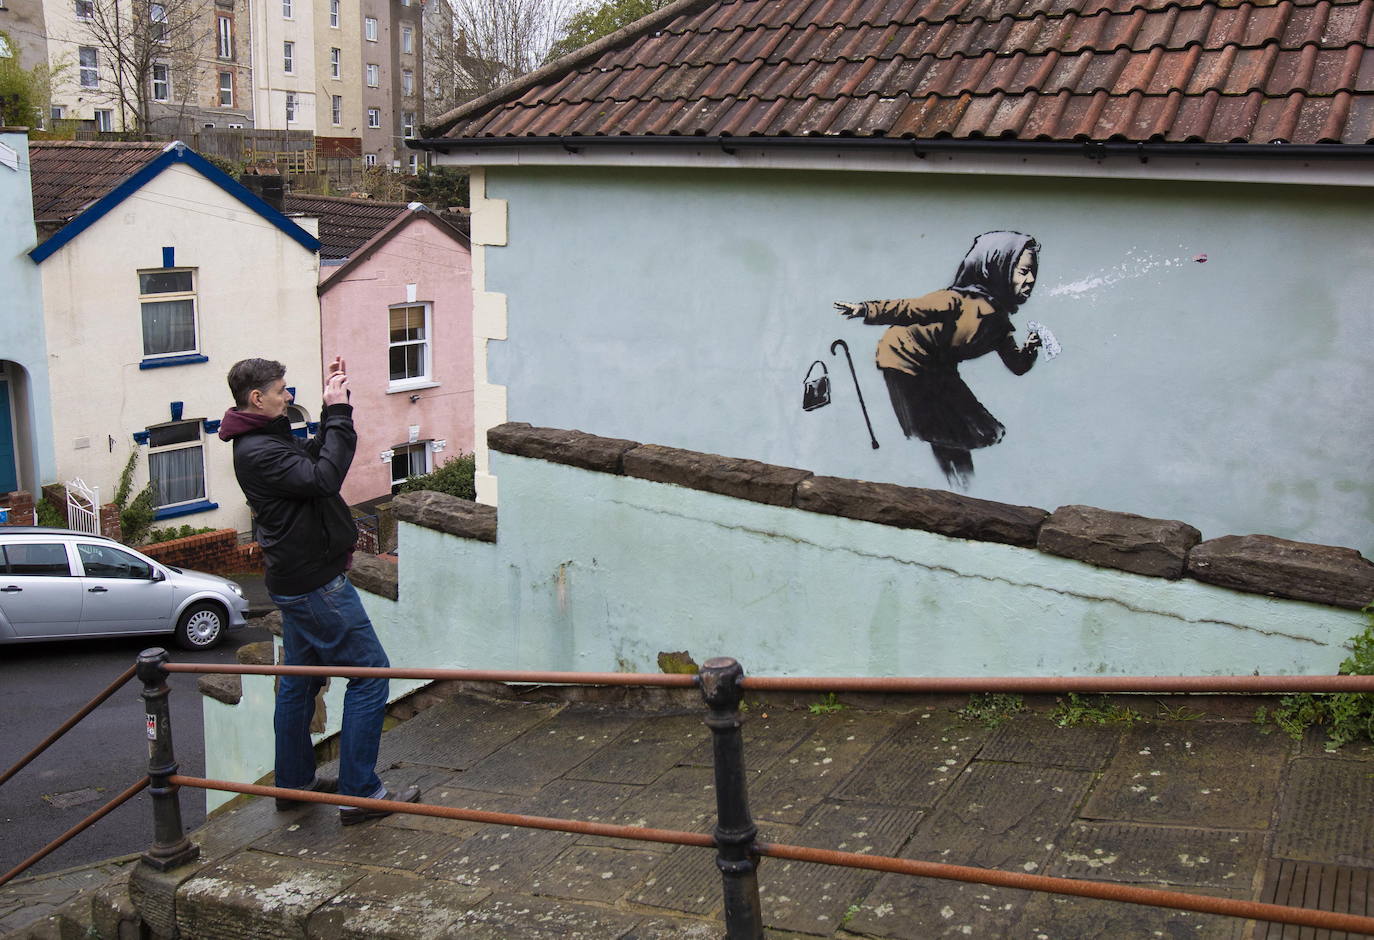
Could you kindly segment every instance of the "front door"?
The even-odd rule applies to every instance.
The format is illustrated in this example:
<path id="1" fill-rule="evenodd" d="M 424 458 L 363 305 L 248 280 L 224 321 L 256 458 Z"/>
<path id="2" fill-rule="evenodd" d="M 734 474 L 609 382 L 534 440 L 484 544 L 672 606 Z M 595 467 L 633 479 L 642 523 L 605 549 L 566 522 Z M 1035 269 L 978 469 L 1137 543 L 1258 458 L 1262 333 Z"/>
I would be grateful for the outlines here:
<path id="1" fill-rule="evenodd" d="M 13 437 L 13 423 L 11 413 L 9 382 L 0 379 L 0 493 L 6 493 L 18 489 L 18 483 L 15 460 L 16 450 Z"/>

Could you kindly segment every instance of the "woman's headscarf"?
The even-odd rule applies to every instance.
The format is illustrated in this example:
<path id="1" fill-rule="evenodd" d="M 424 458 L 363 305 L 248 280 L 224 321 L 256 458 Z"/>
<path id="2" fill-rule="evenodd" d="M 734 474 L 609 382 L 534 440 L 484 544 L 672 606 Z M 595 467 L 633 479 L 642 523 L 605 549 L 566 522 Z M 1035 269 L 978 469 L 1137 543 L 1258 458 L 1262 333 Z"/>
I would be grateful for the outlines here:
<path id="1" fill-rule="evenodd" d="M 1017 311 L 1018 303 L 1012 284 L 1012 273 L 1022 252 L 1029 248 L 1038 255 L 1039 245 L 1033 237 L 1015 231 L 992 231 L 977 236 L 956 272 L 951 288 L 984 296 L 999 309 L 1009 314 Z"/>

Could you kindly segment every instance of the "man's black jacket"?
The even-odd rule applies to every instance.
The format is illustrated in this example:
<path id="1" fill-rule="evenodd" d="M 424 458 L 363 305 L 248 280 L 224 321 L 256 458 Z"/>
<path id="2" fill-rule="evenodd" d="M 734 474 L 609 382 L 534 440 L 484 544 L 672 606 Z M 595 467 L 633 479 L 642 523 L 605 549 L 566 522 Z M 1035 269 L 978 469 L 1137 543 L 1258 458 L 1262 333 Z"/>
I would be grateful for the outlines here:
<path id="1" fill-rule="evenodd" d="M 339 492 L 357 446 L 351 404 L 337 404 L 324 407 L 317 435 L 307 442 L 294 437 L 286 415 L 264 422 L 256 416 L 231 409 L 225 413 L 218 436 L 233 441 L 233 461 L 237 479 L 255 514 L 258 539 L 266 564 L 265 586 L 270 593 L 280 595 L 304 594 L 325 584 L 348 568 L 358 529 Z"/>

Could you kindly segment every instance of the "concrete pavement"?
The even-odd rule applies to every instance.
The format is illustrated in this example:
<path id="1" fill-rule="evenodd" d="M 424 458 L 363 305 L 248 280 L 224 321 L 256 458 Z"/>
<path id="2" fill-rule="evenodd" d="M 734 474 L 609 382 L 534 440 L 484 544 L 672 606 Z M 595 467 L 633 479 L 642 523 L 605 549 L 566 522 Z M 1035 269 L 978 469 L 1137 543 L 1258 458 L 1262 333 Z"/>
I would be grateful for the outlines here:
<path id="1" fill-rule="evenodd" d="M 1198 892 L 1364 913 L 1365 887 L 1374 868 L 1374 822 L 1365 810 L 1374 794 L 1374 750 L 1357 747 L 1326 754 L 1316 734 L 1299 743 L 1252 722 L 1258 699 L 1122 697 L 1144 721 L 1064 728 L 1052 721 L 1050 700 L 993 727 L 960 716 L 967 697 L 845 697 L 833 708 L 817 698 L 750 698 L 745 727 L 750 804 L 763 840 Z M 313 806 L 278 814 L 269 799 L 249 799 L 196 832 L 202 859 L 165 875 L 134 866 L 131 902 L 158 933 L 197 937 L 720 937 L 720 877 L 708 850 L 400 815 L 344 830 L 333 807 Z M 570 701 L 552 694 L 503 699 L 459 693 L 385 733 L 381 758 L 388 784 L 420 783 L 425 803 L 706 832 L 714 821 L 709 736 L 696 695 L 627 695 L 616 701 Z M 766 859 L 760 867 L 763 912 L 771 937 L 1280 937 L 1284 930 L 1222 917 Z M 81 901 L 87 923 L 132 926 L 128 892 L 110 889 Z M 37 888 L 36 880 L 0 889 L 0 899 Z M 17 936 L 44 936 L 59 920 L 51 919 Z"/>

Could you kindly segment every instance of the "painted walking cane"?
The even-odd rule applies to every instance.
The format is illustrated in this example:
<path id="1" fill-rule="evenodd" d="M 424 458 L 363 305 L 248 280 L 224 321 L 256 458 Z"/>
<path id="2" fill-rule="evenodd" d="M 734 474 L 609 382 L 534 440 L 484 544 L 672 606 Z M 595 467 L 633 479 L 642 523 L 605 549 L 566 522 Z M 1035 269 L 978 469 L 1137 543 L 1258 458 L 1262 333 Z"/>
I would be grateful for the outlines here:
<path id="1" fill-rule="evenodd" d="M 857 376 L 847 343 L 842 339 L 837 339 L 830 345 L 830 351 L 833 356 L 837 347 L 843 348 L 855 386 L 862 412 L 871 441 L 871 447 L 877 450 L 880 446 L 873 431 Z"/>

